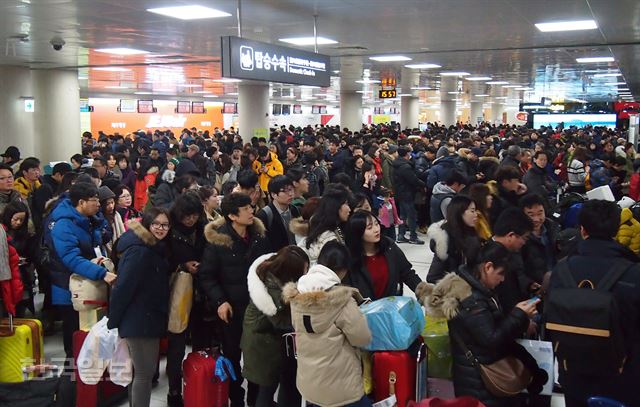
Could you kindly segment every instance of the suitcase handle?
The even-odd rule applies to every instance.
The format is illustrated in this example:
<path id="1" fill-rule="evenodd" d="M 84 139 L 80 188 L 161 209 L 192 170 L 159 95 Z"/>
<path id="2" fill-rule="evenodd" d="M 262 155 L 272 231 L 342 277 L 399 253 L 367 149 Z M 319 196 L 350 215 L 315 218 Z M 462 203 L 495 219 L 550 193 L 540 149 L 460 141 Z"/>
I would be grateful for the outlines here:
<path id="1" fill-rule="evenodd" d="M 7 331 L 4 329 L 0 329 L 0 337 L 8 337 L 13 336 L 13 335 L 15 331 L 13 321 L 13 315 L 9 313 L 8 312 L 9 326 L 9 330 Z"/>
<path id="2" fill-rule="evenodd" d="M 22 372 L 24 381 L 28 381 L 30 373 L 34 373 L 34 377 L 59 377 L 60 373 L 60 369 L 59 366 L 55 365 L 41 364 L 43 365 L 35 365 L 23 367 Z"/>

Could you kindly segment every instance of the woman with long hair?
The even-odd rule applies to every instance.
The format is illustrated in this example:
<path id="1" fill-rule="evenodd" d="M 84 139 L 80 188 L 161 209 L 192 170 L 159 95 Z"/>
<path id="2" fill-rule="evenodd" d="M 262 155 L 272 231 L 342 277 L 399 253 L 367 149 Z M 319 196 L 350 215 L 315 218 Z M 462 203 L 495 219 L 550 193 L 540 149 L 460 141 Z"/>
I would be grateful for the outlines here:
<path id="1" fill-rule="evenodd" d="M 485 184 L 479 183 L 475 183 L 470 186 L 469 192 L 469 196 L 474 203 L 475 203 L 477 216 L 477 222 L 475 226 L 476 231 L 481 240 L 486 241 L 490 239 L 493 234 L 489 220 L 489 211 L 492 206 L 494 197 L 491 193 L 490 188 Z"/>
<path id="2" fill-rule="evenodd" d="M 110 232 L 103 233 L 103 242 L 107 251 L 107 255 L 110 256 L 113 245 L 126 231 L 125 225 L 119 212 L 116 210 L 115 195 L 108 187 L 103 186 L 99 188 L 100 210 L 101 214 L 107 222 Z"/>
<path id="3" fill-rule="evenodd" d="M 347 220 L 351 212 L 349 205 L 350 192 L 347 189 L 339 186 L 333 186 L 325 192 L 321 199 L 316 212 L 309 221 L 309 235 L 298 245 L 304 249 L 309 257 L 311 264 L 315 264 L 321 249 L 329 241 L 336 240 L 344 244 L 345 240 L 343 231 L 343 227 Z"/>
<path id="4" fill-rule="evenodd" d="M 122 180 L 122 173 L 118 164 L 116 154 L 115 154 L 111 152 L 107 152 L 104 156 L 107 161 L 107 171 L 111 171 L 117 178 L 118 180 Z"/>
<path id="5" fill-rule="evenodd" d="M 149 208 L 140 222 L 134 221 L 130 223 L 130 229 L 119 239 L 114 250 L 118 259 L 118 275 L 111 293 L 108 324 L 109 329 L 118 328 L 120 337 L 125 338 L 130 352 L 134 372 L 133 381 L 129 387 L 131 405 L 136 407 L 149 406 L 151 394 L 152 381 L 156 371 L 160 339 L 166 335 L 169 309 L 169 280 L 170 268 L 168 260 L 165 239 L 170 231 L 171 225 L 168 211 L 161 208 Z"/>
<path id="6" fill-rule="evenodd" d="M 582 146 L 577 146 L 574 151 L 570 162 L 567 169 L 567 173 L 569 188 L 570 192 L 575 192 L 583 194 L 586 193 L 586 186 L 587 176 L 589 172 L 588 169 L 588 152 L 586 148 Z"/>
<path id="7" fill-rule="evenodd" d="M 218 220 L 223 216 L 219 213 L 219 209 L 221 200 L 221 196 L 219 196 L 217 188 L 212 186 L 202 186 L 197 191 L 202 203 L 207 222 L 212 222 Z"/>
<path id="8" fill-rule="evenodd" d="M 521 395 L 517 394 L 511 397 L 497 397 L 485 386 L 479 368 L 472 360 L 477 358 L 483 365 L 491 364 L 507 357 L 519 359 L 532 376 L 532 380 L 527 387 L 529 394 L 539 394 L 548 379 L 546 372 L 539 368 L 535 360 L 516 340 L 526 332 L 530 320 L 536 313 L 536 306 L 540 300 L 518 302 L 511 311 L 506 313 L 502 309 L 494 290 L 505 278 L 509 265 L 509 252 L 504 246 L 496 242 L 490 241 L 481 248 L 476 259 L 466 265 L 462 265 L 456 272 L 447 274 L 435 287 L 431 286 L 425 304 L 428 314 L 435 317 L 447 319 L 452 346 L 453 364 L 453 382 L 456 396 L 471 396 L 492 407 L 517 407 L 523 405 Z"/>
<path id="9" fill-rule="evenodd" d="M 431 249 L 434 253 L 434 257 L 427 275 L 427 282 L 434 283 L 438 281 L 448 273 L 456 271 L 460 265 L 467 264 L 468 261 L 473 261 L 480 246 L 480 239 L 475 228 L 478 217 L 475 203 L 469 197 L 457 195 L 451 201 L 447 209 L 447 215 L 445 220 L 432 224 L 429 228 L 427 235 Z"/>
<path id="10" fill-rule="evenodd" d="M 282 334 L 293 331 L 289 306 L 283 304 L 282 295 L 283 287 L 288 283 L 295 283 L 306 273 L 309 266 L 308 255 L 298 246 L 286 246 L 275 253 L 266 254 L 256 259 L 251 266 L 247 278 L 248 287 L 251 300 L 245 312 L 241 345 L 244 363 L 242 374 L 244 378 L 259 385 L 256 407 L 271 407 L 276 389 L 280 386 L 278 397 L 278 406 L 300 406 L 301 398 L 296 388 L 295 360 L 287 359 L 282 352 Z"/>
<path id="11" fill-rule="evenodd" d="M 33 264 L 35 246 L 33 243 L 34 238 L 30 236 L 28 229 L 29 211 L 27 204 L 21 201 L 11 201 L 5 208 L 0 219 L 1 223 L 0 227 L 4 227 L 6 234 L 5 238 L 16 251 L 19 259 L 18 263 L 19 273 L 23 288 L 21 300 L 15 306 L 15 316 L 23 318 L 27 308 L 35 316 L 34 292 L 35 278 L 35 270 Z M 6 264 L 10 265 L 11 261 Z"/>
<path id="12" fill-rule="evenodd" d="M 148 192 L 150 187 L 155 185 L 159 170 L 157 166 L 154 165 L 147 159 L 140 158 L 137 163 L 138 167 L 135 184 L 134 203 L 133 207 L 138 211 L 142 211 L 146 204 L 149 198 Z"/>
<path id="13" fill-rule="evenodd" d="M 126 230 L 128 229 L 128 222 L 139 217 L 140 217 L 140 212 L 135 209 L 132 205 L 133 199 L 130 188 L 121 184 L 117 186 L 113 190 L 115 197 L 114 199 L 115 203 L 115 210 L 119 213 Z"/>
<path id="14" fill-rule="evenodd" d="M 407 285 L 416 295 L 420 301 L 426 285 L 415 272 L 403 252 L 394 241 L 387 237 L 382 235 L 379 220 L 370 212 L 361 210 L 355 212 L 349 219 L 347 227 L 347 246 L 350 250 L 353 265 L 345 283 L 358 289 L 363 296 L 375 300 L 385 297 L 403 295 L 403 284 Z"/>

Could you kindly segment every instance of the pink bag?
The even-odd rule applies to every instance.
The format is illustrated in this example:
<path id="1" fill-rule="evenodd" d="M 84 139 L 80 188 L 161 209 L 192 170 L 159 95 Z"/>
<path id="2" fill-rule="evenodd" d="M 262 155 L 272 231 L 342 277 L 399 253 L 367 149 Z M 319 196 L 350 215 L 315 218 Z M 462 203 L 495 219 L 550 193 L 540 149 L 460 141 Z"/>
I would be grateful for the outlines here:
<path id="1" fill-rule="evenodd" d="M 475 398 L 465 396 L 454 399 L 449 400 L 445 400 L 438 398 L 430 398 L 422 400 L 418 403 L 414 402 L 409 402 L 408 407 L 484 407 L 486 406 Z"/>

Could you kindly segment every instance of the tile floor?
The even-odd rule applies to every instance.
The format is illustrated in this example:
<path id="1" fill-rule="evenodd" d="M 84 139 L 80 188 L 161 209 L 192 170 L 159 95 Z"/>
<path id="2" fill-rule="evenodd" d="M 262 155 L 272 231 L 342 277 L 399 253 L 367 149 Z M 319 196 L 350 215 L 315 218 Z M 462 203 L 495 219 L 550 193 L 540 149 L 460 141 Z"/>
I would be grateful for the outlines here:
<path id="1" fill-rule="evenodd" d="M 405 253 L 408 259 L 413 265 L 415 270 L 422 279 L 425 279 L 433 255 L 426 245 L 420 246 L 408 244 L 401 244 L 401 247 Z M 166 395 L 168 391 L 168 384 L 165 369 L 166 362 L 164 357 L 160 364 L 160 371 L 161 373 L 158 385 L 154 388 L 152 394 L 151 407 L 157 407 L 166 406 Z M 57 358 L 64 357 L 61 335 L 50 336 L 45 338 L 45 355 L 49 360 Z M 564 400 L 562 395 L 555 395 L 552 400 L 552 407 L 560 407 L 564 406 Z M 413 293 L 405 287 L 405 295 L 413 295 Z M 125 406 L 129 404 L 125 401 L 119 406 Z M 423 240 L 426 237 L 422 236 Z"/>

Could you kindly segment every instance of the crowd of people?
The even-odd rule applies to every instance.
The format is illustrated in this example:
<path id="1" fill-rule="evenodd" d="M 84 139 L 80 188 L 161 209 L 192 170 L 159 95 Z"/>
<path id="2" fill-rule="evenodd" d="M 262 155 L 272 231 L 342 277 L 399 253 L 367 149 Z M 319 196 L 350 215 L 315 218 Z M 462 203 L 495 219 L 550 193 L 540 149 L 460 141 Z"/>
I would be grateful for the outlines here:
<path id="1" fill-rule="evenodd" d="M 130 392 L 132 406 L 148 406 L 156 369 L 160 337 L 168 337 L 167 372 L 169 381 L 168 406 L 182 406 L 182 363 L 188 343 L 195 352 L 219 345 L 239 377 L 229 385 L 231 406 L 272 406 L 277 388 L 279 406 L 299 406 L 302 399 L 319 406 L 368 406 L 372 403 L 364 393 L 359 349 L 370 341 L 371 335 L 358 303 L 402 294 L 406 285 L 430 313 L 448 319 L 453 352 L 455 395 L 471 395 L 489 406 L 548 405 L 549 400 L 538 396 L 548 375 L 515 339 L 545 337 L 542 315 L 546 298 L 560 284 L 553 270 L 566 257 L 576 280 L 599 281 L 616 258 L 631 265 L 612 290 L 624 317 L 625 360 L 619 375 L 591 376 L 561 364 L 559 380 L 568 406 L 584 406 L 590 395 L 605 395 L 638 406 L 634 385 L 640 378 L 640 242 L 622 230 L 632 224 L 615 203 L 595 200 L 583 203 L 577 229 L 562 229 L 553 215 L 563 194 L 579 193 L 608 184 L 617 200 L 624 195 L 640 200 L 640 161 L 622 133 L 604 128 L 530 128 L 491 124 L 444 126 L 430 122 L 424 130 L 402 130 L 395 124 L 368 126 L 353 131 L 335 126 L 272 128 L 269 140 L 255 137 L 248 142 L 232 129 L 138 132 L 128 135 L 82 134 L 82 152 L 50 167 L 50 174 L 42 175 L 42 163 L 35 157 L 22 158 L 16 146 L 7 147 L 0 165 L 0 282 L 4 312 L 18 316 L 35 315 L 35 288 L 44 294 L 42 318 L 47 334 L 55 334 L 55 320 L 61 320 L 65 354 L 72 360 L 72 334 L 79 329 L 78 312 L 73 309 L 68 280 L 73 273 L 110 284 L 109 325 L 126 338 L 135 372 Z M 465 347 L 482 363 L 491 363 L 508 355 L 517 356 L 532 373 L 528 396 L 496 397 L 488 391 Z M 188 328 L 183 333 L 167 333 L 171 275 L 179 270 L 193 275 L 194 293 Z M 401 249 L 405 244 L 421 245 L 434 255 L 425 281 L 421 280 Z M 284 351 L 282 335 L 296 332 L 297 359 Z M 113 260 L 115 270 L 103 266 L 105 257 Z"/>

